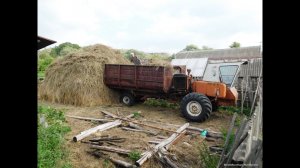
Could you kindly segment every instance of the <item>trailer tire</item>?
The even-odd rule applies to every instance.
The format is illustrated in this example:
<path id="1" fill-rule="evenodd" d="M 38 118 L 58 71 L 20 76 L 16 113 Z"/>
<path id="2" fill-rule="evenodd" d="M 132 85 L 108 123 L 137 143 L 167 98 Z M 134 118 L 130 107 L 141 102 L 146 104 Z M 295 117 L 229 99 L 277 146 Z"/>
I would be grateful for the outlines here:
<path id="1" fill-rule="evenodd" d="M 120 102 L 128 106 L 130 106 L 134 105 L 135 101 L 135 97 L 130 93 L 122 93 L 120 97 Z"/>
<path id="2" fill-rule="evenodd" d="M 180 107 L 182 115 L 189 120 L 198 122 L 202 122 L 209 118 L 212 111 L 212 106 L 211 102 L 208 98 L 208 97 L 202 94 L 196 93 L 189 93 L 182 99 Z"/>

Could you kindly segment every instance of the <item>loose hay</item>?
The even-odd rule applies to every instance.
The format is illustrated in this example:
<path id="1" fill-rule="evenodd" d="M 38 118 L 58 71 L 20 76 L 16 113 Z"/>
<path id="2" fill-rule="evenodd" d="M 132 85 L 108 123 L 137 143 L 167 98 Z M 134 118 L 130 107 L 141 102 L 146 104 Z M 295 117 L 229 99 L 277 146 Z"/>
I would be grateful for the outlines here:
<path id="1" fill-rule="evenodd" d="M 76 52 L 57 60 L 46 69 L 45 78 L 39 89 L 39 98 L 43 100 L 59 103 L 76 105 L 77 106 L 91 106 L 103 104 L 107 105 L 110 104 L 118 103 L 119 96 L 117 92 L 108 88 L 103 82 L 104 64 L 108 63 L 115 64 L 132 64 L 116 51 L 104 45 L 98 44 L 82 48 L 80 51 Z"/>

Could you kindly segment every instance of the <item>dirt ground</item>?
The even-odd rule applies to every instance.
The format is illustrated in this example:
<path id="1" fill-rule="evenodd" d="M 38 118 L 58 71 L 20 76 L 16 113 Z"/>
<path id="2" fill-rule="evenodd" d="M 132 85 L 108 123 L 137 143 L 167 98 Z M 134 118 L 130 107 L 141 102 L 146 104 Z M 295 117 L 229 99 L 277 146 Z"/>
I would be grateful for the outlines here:
<path id="1" fill-rule="evenodd" d="M 211 131 L 220 131 L 229 127 L 231 116 L 220 112 L 213 112 L 209 119 L 202 123 L 190 122 L 181 116 L 180 111 L 167 108 L 145 106 L 144 104 L 139 104 L 129 107 L 118 104 L 109 106 L 79 107 L 69 105 L 55 104 L 42 101 L 38 101 L 39 105 L 47 105 L 64 111 L 66 115 L 71 115 L 84 117 L 101 118 L 106 118 L 99 110 L 103 110 L 122 116 L 126 116 L 134 112 L 141 111 L 141 116 L 135 119 L 136 120 L 143 123 L 168 129 L 175 131 L 179 127 L 168 127 L 167 124 L 163 124 L 153 123 L 153 121 L 157 122 L 174 124 L 179 125 L 189 122 L 191 126 L 207 129 Z M 71 138 L 83 131 L 101 124 L 102 123 L 95 123 L 88 121 L 80 120 L 66 117 L 67 123 L 71 127 L 71 131 L 65 137 L 66 141 L 66 147 L 69 152 L 69 160 L 74 168 L 85 168 L 114 167 L 102 158 L 97 158 L 87 153 L 87 151 L 92 151 L 89 148 L 89 144 L 78 142 L 73 142 Z M 179 142 L 170 148 L 170 153 L 174 154 L 177 159 L 177 163 L 180 163 L 182 167 L 193 168 L 199 168 L 199 153 L 197 146 L 202 143 L 203 139 L 200 135 L 185 135 Z M 103 135 L 116 136 L 127 139 L 122 143 L 114 143 L 120 146 L 120 148 L 131 150 L 136 150 L 140 152 L 145 152 L 150 145 L 148 141 L 157 139 L 155 136 L 140 132 L 125 131 L 119 127 L 115 127 L 105 131 L 96 133 L 84 139 L 86 141 L 94 137 L 98 137 Z M 130 163 L 134 163 L 128 157 L 109 152 L 103 152 L 110 156 Z M 152 168 L 161 167 L 155 159 L 151 159 L 142 166 L 142 168 Z M 144 126 L 145 129 L 159 132 L 159 135 L 168 137 L 172 134 L 165 131 L 161 131 L 149 128 Z M 215 145 L 220 142 L 205 142 L 210 145 Z M 123 122 L 125 126 L 127 122 Z"/>

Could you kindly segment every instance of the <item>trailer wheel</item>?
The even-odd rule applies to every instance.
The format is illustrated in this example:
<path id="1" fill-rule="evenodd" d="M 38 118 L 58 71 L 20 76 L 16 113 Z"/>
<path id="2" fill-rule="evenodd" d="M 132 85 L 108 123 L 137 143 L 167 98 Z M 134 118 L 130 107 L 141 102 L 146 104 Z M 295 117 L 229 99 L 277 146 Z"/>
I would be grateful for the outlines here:
<path id="1" fill-rule="evenodd" d="M 193 121 L 202 122 L 209 118 L 210 115 L 212 111 L 212 106 L 211 102 L 208 98 L 208 97 L 202 94 L 196 93 L 190 93 L 184 97 L 181 102 L 181 103 L 180 107 L 182 115 L 189 120 Z"/>
<path id="2" fill-rule="evenodd" d="M 120 102 L 121 102 L 126 105 L 128 106 L 132 106 L 135 102 L 135 100 L 134 96 L 130 93 L 122 93 L 122 95 L 120 97 Z"/>

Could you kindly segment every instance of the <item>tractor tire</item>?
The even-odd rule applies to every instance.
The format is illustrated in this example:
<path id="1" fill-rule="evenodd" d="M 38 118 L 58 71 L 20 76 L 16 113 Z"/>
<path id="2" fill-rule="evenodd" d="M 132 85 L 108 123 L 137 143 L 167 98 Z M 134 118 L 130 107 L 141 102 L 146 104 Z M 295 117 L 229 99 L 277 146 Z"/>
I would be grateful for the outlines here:
<path id="1" fill-rule="evenodd" d="M 122 93 L 120 97 L 120 102 L 128 106 L 131 106 L 135 104 L 135 97 L 130 93 Z"/>
<path id="2" fill-rule="evenodd" d="M 196 93 L 189 93 L 182 99 L 180 107 L 181 111 L 181 112 L 185 118 L 191 121 L 200 122 L 202 122 L 209 118 L 212 111 L 212 106 L 211 102 L 208 98 L 208 97 L 202 94 Z"/>

